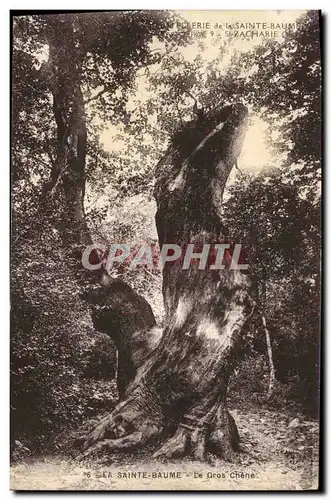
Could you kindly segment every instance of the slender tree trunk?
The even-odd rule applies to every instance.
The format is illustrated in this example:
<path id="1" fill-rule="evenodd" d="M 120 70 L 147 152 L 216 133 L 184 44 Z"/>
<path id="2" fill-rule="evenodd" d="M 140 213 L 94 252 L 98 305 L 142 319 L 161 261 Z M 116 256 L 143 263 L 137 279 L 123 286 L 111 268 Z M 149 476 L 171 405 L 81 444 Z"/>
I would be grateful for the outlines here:
<path id="1" fill-rule="evenodd" d="M 249 293 L 250 285 L 249 278 L 240 271 L 227 268 L 223 270 L 202 270 L 194 265 L 182 270 L 182 261 L 165 264 L 163 271 L 163 291 L 166 313 L 165 327 L 160 340 L 153 343 L 154 348 L 140 359 L 136 359 L 137 374 L 128 387 L 122 400 L 111 415 L 107 417 L 84 438 L 84 448 L 88 452 L 102 450 L 110 452 L 130 449 L 161 437 L 166 440 L 155 456 L 174 457 L 189 454 L 202 460 L 207 450 L 215 451 L 230 460 L 238 443 L 238 433 L 233 419 L 227 409 L 226 399 L 228 378 L 234 366 L 244 339 L 244 326 L 255 308 Z M 226 232 L 220 218 L 220 205 L 226 181 L 241 149 L 247 122 L 247 110 L 241 105 L 214 110 L 213 114 L 201 116 L 173 139 L 172 144 L 164 158 L 157 167 L 155 192 L 158 208 L 156 220 L 160 246 L 169 243 L 180 245 L 183 250 L 190 244 L 213 244 L 226 241 Z M 129 348 L 133 338 L 156 338 L 154 325 L 149 329 L 138 330 L 124 342 Z"/>
<path id="2" fill-rule="evenodd" d="M 271 339 L 269 330 L 268 330 L 266 318 L 264 313 L 266 304 L 266 293 L 265 278 L 263 270 L 259 279 L 256 275 L 252 280 L 252 287 L 255 301 L 258 305 L 257 309 L 257 313 L 261 320 L 266 342 L 269 367 L 269 382 L 267 394 L 267 399 L 270 399 L 273 393 L 276 377 L 275 367 L 274 365 Z"/>
<path id="3" fill-rule="evenodd" d="M 262 306 L 260 310 L 260 313 L 266 341 L 269 366 L 269 382 L 267 394 L 267 399 L 270 399 L 273 393 L 275 383 L 276 379 L 275 369 L 273 359 L 272 345 L 271 340 L 270 333 L 267 327 L 266 317 L 264 313 L 266 301 L 266 291 L 265 278 L 263 274 L 262 279 Z"/>
<path id="4" fill-rule="evenodd" d="M 83 204 L 85 188 L 85 166 L 87 139 L 87 132 L 84 100 L 81 88 L 81 74 L 84 54 L 75 46 L 74 26 L 72 20 L 59 16 L 54 16 L 48 23 L 49 58 L 45 72 L 52 95 L 54 116 L 57 130 L 57 148 L 55 161 L 53 162 L 50 179 L 44 186 L 42 192 L 45 207 L 44 214 L 52 219 L 52 223 L 61 233 L 63 242 L 66 246 L 92 243 L 85 219 Z"/>
<path id="5" fill-rule="evenodd" d="M 275 369 L 273 361 L 273 357 L 272 348 L 269 330 L 268 330 L 265 316 L 262 313 L 261 317 L 266 339 L 268 357 L 270 374 L 269 377 L 269 383 L 267 395 L 267 399 L 270 399 L 273 393 L 276 376 L 275 378 Z"/>

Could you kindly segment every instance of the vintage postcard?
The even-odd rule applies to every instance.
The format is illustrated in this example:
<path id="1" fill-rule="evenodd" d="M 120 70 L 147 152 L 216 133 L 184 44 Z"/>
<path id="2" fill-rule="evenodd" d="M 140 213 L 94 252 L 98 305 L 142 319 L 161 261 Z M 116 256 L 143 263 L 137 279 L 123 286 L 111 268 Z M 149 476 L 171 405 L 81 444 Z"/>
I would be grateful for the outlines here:
<path id="1" fill-rule="evenodd" d="M 215 11 L 121 10 L 115 11 L 11 11 L 11 219 L 11 490 L 139 490 L 198 491 L 317 490 L 319 486 L 319 437 L 321 182 L 321 12 L 316 10 Z"/>

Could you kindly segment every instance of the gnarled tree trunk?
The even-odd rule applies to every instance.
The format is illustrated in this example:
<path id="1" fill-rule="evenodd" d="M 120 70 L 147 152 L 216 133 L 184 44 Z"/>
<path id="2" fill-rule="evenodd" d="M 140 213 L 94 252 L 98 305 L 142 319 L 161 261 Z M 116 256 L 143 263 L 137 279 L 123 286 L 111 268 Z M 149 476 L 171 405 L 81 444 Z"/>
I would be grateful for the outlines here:
<path id="1" fill-rule="evenodd" d="M 226 268 L 221 270 L 201 269 L 195 265 L 182 270 L 182 260 L 166 263 L 163 270 L 163 291 L 166 313 L 164 332 L 157 329 L 154 323 L 143 328 L 130 325 L 129 333 L 124 331 L 122 338 L 116 338 L 119 350 L 124 346 L 136 373 L 116 409 L 84 438 L 84 448 L 87 454 L 94 450 L 115 451 L 127 450 L 161 437 L 165 440 L 155 456 L 176 457 L 189 454 L 201 460 L 208 449 L 230 460 L 238 443 L 238 433 L 233 419 L 227 409 L 226 397 L 228 380 L 244 338 L 244 326 L 253 311 L 254 304 L 249 294 L 250 285 L 248 277 L 238 270 Z M 223 192 L 228 176 L 240 153 L 247 125 L 247 109 L 239 104 L 216 109 L 210 114 L 202 115 L 174 137 L 170 149 L 157 167 L 155 194 L 158 207 L 156 221 L 160 246 L 168 243 L 180 245 L 183 250 L 190 244 L 196 244 L 196 250 L 203 244 L 226 242 L 226 232 L 221 220 L 220 209 Z M 114 316 L 114 295 L 105 299 L 103 313 Z M 107 321 L 104 315 L 103 328 L 107 329 Z"/>

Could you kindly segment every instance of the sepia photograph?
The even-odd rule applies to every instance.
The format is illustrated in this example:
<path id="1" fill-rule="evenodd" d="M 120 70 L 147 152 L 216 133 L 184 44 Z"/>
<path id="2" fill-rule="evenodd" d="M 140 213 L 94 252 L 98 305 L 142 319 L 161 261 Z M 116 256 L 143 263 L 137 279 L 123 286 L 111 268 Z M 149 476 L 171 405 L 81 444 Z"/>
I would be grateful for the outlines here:
<path id="1" fill-rule="evenodd" d="M 321 266 L 322 14 L 317 10 L 192 10 L 10 11 L 11 48 L 11 127 L 10 416 L 10 489 L 18 491 L 268 491 L 319 490 L 320 483 Z"/>

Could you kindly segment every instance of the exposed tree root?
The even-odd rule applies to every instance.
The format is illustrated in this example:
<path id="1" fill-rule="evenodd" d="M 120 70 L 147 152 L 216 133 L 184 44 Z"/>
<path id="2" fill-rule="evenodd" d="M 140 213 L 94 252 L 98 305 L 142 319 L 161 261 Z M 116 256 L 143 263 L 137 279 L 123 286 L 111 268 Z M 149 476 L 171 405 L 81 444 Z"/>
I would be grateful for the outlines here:
<path id="1" fill-rule="evenodd" d="M 119 452 L 121 451 L 125 452 L 143 445 L 158 437 L 163 432 L 166 427 L 165 418 L 154 397 L 152 402 L 148 404 L 151 398 L 147 391 L 138 386 L 134 388 L 128 397 L 117 405 L 113 412 L 105 418 L 79 440 L 85 456 L 101 450 L 111 452 L 115 451 Z"/>
<path id="2" fill-rule="evenodd" d="M 153 458 L 171 459 L 189 456 L 195 460 L 204 461 L 208 452 L 218 455 L 231 462 L 237 462 L 235 451 L 238 451 L 239 435 L 234 420 L 223 403 L 219 403 L 210 410 L 205 412 L 199 419 L 195 417 L 202 406 L 194 406 L 189 413 L 185 415 L 174 434 L 165 441 L 159 450 L 154 453 Z M 148 416 L 139 412 L 140 406 L 136 399 L 134 409 L 130 400 L 118 405 L 114 412 L 106 417 L 100 422 L 86 435 L 81 438 L 79 443 L 83 445 L 83 457 L 102 451 L 106 453 L 119 452 L 127 452 L 153 441 L 167 432 L 164 419 L 160 414 Z"/>
<path id="3" fill-rule="evenodd" d="M 202 419 L 191 424 L 181 423 L 173 436 L 166 440 L 159 450 L 154 454 L 154 458 L 166 458 L 166 459 L 183 457 L 188 455 L 195 460 L 204 461 L 208 452 L 215 454 L 231 462 L 237 462 L 235 451 L 239 449 L 239 434 L 234 420 L 223 404 L 219 405 L 214 422 L 208 424 L 208 414 Z M 184 421 L 188 421 L 188 416 L 186 416 Z"/>
<path id="4" fill-rule="evenodd" d="M 153 458 L 178 458 L 183 456 L 187 453 L 189 445 L 189 441 L 187 433 L 184 428 L 179 427 L 174 435 L 165 442 L 158 451 L 154 453 Z"/>
<path id="5" fill-rule="evenodd" d="M 210 434 L 208 444 L 208 451 L 221 457 L 230 462 L 237 462 L 237 460 L 235 452 L 239 450 L 239 435 L 235 421 L 227 409 L 225 405 L 221 404 L 220 405 L 217 411 L 214 427 Z"/>

